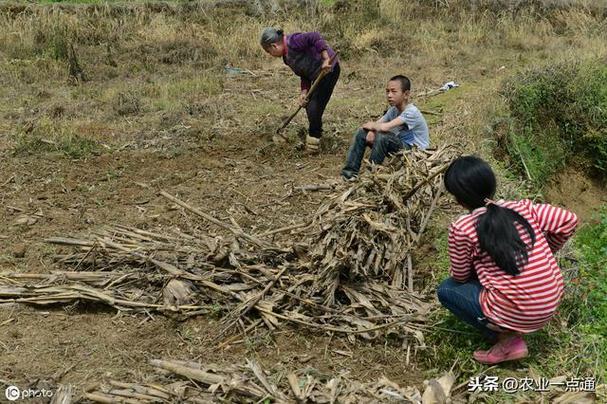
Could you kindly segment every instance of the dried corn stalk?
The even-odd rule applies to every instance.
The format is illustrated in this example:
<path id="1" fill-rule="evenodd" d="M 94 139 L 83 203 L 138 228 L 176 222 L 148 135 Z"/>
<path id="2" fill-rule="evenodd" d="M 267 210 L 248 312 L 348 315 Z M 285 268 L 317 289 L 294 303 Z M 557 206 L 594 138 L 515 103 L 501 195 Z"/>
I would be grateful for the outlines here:
<path id="1" fill-rule="evenodd" d="M 198 403 L 225 402 L 256 403 L 260 402 L 287 403 L 299 402 L 318 403 L 349 403 L 394 401 L 416 403 L 421 403 L 421 394 L 416 388 L 402 387 L 383 377 L 374 383 L 362 383 L 350 380 L 345 376 L 319 378 L 318 373 L 310 369 L 288 373 L 288 377 L 277 378 L 274 374 L 267 373 L 256 361 L 249 361 L 243 366 L 233 366 L 225 368 L 207 367 L 197 363 L 184 361 L 152 360 L 151 363 L 163 377 L 156 383 L 140 384 L 110 381 L 97 390 L 86 393 L 85 398 L 95 402 L 127 402 L 136 404 L 149 403 L 179 402 Z"/>
<path id="2" fill-rule="evenodd" d="M 446 148 L 436 152 L 411 151 L 391 165 L 392 170 L 383 170 L 371 175 L 363 176 L 355 185 L 325 202 L 316 213 L 313 232 L 309 238 L 312 249 L 313 267 L 320 269 L 313 293 L 324 291 L 326 303 L 332 303 L 338 286 L 343 279 L 377 279 L 388 280 L 394 287 L 413 290 L 411 257 L 416 247 L 441 194 L 441 175 L 454 155 L 454 150 Z"/>
<path id="3" fill-rule="evenodd" d="M 125 311 L 158 311 L 194 315 L 221 308 L 226 313 L 222 335 L 239 325 L 248 329 L 264 326 L 272 330 L 287 322 L 322 331 L 372 339 L 390 332 L 400 335 L 410 334 L 421 340 L 430 305 L 413 289 L 412 255 L 441 195 L 441 175 L 455 155 L 453 147 L 445 147 L 435 151 L 408 151 L 380 170 L 362 175 L 359 182 L 343 184 L 325 200 L 307 226 L 286 226 L 291 232 L 277 243 L 267 238 L 276 231 L 258 235 L 247 234 L 234 220 L 225 223 L 165 192 L 161 194 L 186 210 L 223 229 L 224 235 L 215 237 L 203 231 L 187 235 L 177 230 L 157 232 L 121 226 L 105 227 L 85 238 L 54 238 L 46 241 L 72 248 L 77 251 L 57 256 L 59 261 L 72 270 L 48 274 L 0 274 L 0 301 L 36 304 L 67 303 L 80 300 L 101 302 Z"/>

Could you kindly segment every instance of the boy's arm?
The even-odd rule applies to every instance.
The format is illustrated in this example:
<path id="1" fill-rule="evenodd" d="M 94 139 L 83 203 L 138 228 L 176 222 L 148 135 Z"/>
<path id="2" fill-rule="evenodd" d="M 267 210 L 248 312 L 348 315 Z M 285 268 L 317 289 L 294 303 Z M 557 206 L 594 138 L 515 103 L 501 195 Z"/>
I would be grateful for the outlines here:
<path id="1" fill-rule="evenodd" d="M 464 282 L 468 281 L 472 274 L 472 258 L 473 248 L 471 240 L 456 227 L 452 224 L 449 228 L 448 243 L 448 252 L 451 264 L 450 271 L 452 278 L 459 282 Z"/>
<path id="2" fill-rule="evenodd" d="M 553 253 L 559 250 L 574 233 L 578 224 L 578 218 L 574 213 L 558 207 L 548 204 L 533 204 L 532 209 L 535 214 L 541 230 L 544 234 L 550 248 Z"/>
<path id="3" fill-rule="evenodd" d="M 383 118 L 375 122 L 369 121 L 363 125 L 363 129 L 372 131 L 383 132 L 387 132 L 396 127 L 403 125 L 403 120 L 399 117 L 384 123 Z"/>
<path id="4" fill-rule="evenodd" d="M 377 130 L 375 129 L 370 129 L 367 127 L 375 127 L 376 124 L 379 125 L 390 121 L 390 112 L 389 110 L 385 112 L 383 116 L 382 116 L 374 122 L 370 121 L 362 125 L 363 129 L 367 130 L 368 131 L 367 142 L 371 144 L 374 142 L 375 135 Z"/>

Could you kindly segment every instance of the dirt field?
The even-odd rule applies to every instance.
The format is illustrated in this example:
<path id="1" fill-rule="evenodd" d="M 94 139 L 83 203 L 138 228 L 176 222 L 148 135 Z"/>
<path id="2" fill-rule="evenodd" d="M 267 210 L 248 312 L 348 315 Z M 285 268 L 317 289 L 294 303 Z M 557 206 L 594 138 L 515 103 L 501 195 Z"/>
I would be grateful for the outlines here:
<path id="1" fill-rule="evenodd" d="M 492 34 L 490 17 L 477 16 L 458 26 L 422 15 L 410 23 L 417 28 L 408 38 L 408 52 L 392 46 L 384 53 L 393 31 L 380 38 L 369 24 L 358 37 L 348 30 L 352 44 L 346 46 L 335 31 L 328 33 L 329 41 L 345 47 L 342 75 L 325 116 L 325 133 L 322 153 L 313 156 L 296 147 L 306 122 L 302 113 L 288 129 L 289 144 L 280 146 L 271 143 L 271 135 L 283 116 L 293 110 L 299 82 L 283 64 L 265 55 L 256 47 L 258 29 L 272 22 L 239 15 L 223 26 L 200 11 L 190 15 L 149 9 L 112 18 L 110 9 L 75 22 L 77 14 L 37 10 L 23 16 L 3 10 L 2 65 L 0 119 L 0 194 L 2 199 L 0 243 L 0 264 L 3 271 L 45 272 L 60 268 L 52 259 L 58 249 L 43 242 L 48 237 L 84 234 L 106 224 L 125 224 L 150 229 L 176 227 L 186 231 L 210 226 L 188 215 L 157 194 L 160 188 L 219 218 L 233 217 L 245 229 L 262 231 L 301 222 L 318 207 L 324 192 L 301 193 L 295 187 L 336 181 L 353 131 L 359 124 L 383 113 L 383 84 L 390 75 L 403 72 L 413 79 L 417 103 L 427 114 L 433 143 L 454 142 L 490 158 L 491 139 L 485 131 L 492 115 L 500 112 L 498 83 L 521 67 L 547 58 L 606 54 L 605 32 L 580 32 L 569 28 L 565 11 L 560 24 L 539 20 L 531 24 L 504 18 Z M 72 382 L 79 391 L 108 377 L 119 380 L 145 380 L 152 372 L 148 359 L 169 358 L 231 364 L 255 357 L 269 369 L 285 370 L 306 367 L 333 374 L 348 372 L 354 379 L 367 380 L 383 375 L 400 384 L 423 388 L 423 379 L 452 367 L 450 362 L 429 369 L 425 360 L 432 347 L 413 352 L 407 364 L 407 353 L 393 344 L 357 342 L 287 326 L 282 331 L 249 336 L 219 351 L 214 344 L 219 316 L 201 316 L 185 321 L 162 316 L 125 315 L 105 307 L 77 304 L 73 306 L 36 308 L 5 305 L 0 310 L 0 381 L 23 386 Z M 50 33 L 58 20 L 85 36 L 97 17 L 105 35 L 116 29 L 115 38 L 77 42 L 78 60 L 89 80 L 75 84 L 67 75 L 68 60 L 50 55 L 57 43 L 36 37 L 36 21 Z M 431 291 L 441 268 L 435 268 L 440 246 L 436 241 L 458 209 L 446 202 L 444 210 L 434 217 L 426 244 L 416 257 L 419 279 Z M 593 205 L 607 202 L 605 190 L 579 175 L 580 198 L 572 198 L 562 189 L 572 184 L 555 183 L 546 194 L 551 201 L 576 205 L 583 216 L 590 217 Z M 503 197 L 526 192 L 519 180 L 501 174 Z M 432 98 L 420 95 L 454 79 L 462 87 Z M 288 30 L 317 28 L 305 15 L 284 23 Z M 596 17 L 580 11 L 573 15 L 587 23 Z M 228 63 L 245 70 L 233 75 L 222 67 Z"/>
<path id="2" fill-rule="evenodd" d="M 230 215 L 246 228 L 265 230 L 300 222 L 318 206 L 322 193 L 303 194 L 292 191 L 295 186 L 325 182 L 328 178 L 335 179 L 343 157 L 341 153 L 308 156 L 291 150 L 294 146 L 276 147 L 260 136 L 228 136 L 201 146 L 189 147 L 177 156 L 169 158 L 159 156 L 162 151 L 154 147 L 142 150 L 125 151 L 76 161 L 59 158 L 40 161 L 30 158 L 3 160 L 2 170 L 14 179 L 4 186 L 3 198 L 7 208 L 3 213 L 3 221 L 9 225 L 2 238 L 4 269 L 20 271 L 49 271 L 56 267 L 51 257 L 55 249 L 42 242 L 47 237 L 80 233 L 106 223 L 118 223 L 144 227 L 177 226 L 186 230 L 203 224 L 184 215 L 155 192 L 162 188 L 217 216 Z M 246 357 L 256 357 L 270 369 L 289 369 L 302 364 L 330 373 L 348 370 L 354 377 L 366 379 L 380 372 L 402 384 L 420 384 L 423 378 L 414 364 L 404 368 L 392 366 L 395 361 L 404 362 L 405 352 L 397 348 L 361 344 L 353 346 L 345 341 L 294 329 L 258 337 L 225 350 L 216 351 L 210 341 L 216 333 L 213 320 L 202 317 L 183 322 L 156 316 L 152 319 L 139 316 L 121 316 L 104 308 L 78 306 L 52 309 L 46 314 L 27 308 L 7 308 L 2 310 L 2 322 L 13 319 L 2 327 L 3 379 L 26 385 L 38 379 L 51 379 L 83 386 L 110 375 L 114 378 L 140 377 L 151 372 L 147 365 L 148 359 L 164 357 L 209 360 L 222 364 L 239 363 Z M 34 224 L 14 224 L 24 215 L 41 213 Z M 351 355 L 337 354 L 332 350 L 345 351 Z"/>

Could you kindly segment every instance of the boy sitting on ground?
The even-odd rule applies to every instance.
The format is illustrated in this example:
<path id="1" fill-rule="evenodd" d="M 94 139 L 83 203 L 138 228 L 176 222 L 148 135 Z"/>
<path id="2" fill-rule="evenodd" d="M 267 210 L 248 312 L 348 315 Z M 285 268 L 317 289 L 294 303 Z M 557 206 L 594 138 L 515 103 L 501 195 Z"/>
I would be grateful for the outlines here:
<path id="1" fill-rule="evenodd" d="M 375 164 L 381 164 L 387 155 L 391 155 L 403 149 L 410 149 L 414 146 L 425 150 L 429 145 L 428 126 L 423 116 L 417 107 L 409 102 L 411 86 L 410 80 L 401 74 L 390 78 L 386 88 L 386 95 L 390 107 L 384 115 L 376 122 L 370 121 L 362 125 L 355 134 L 349 150 L 345 166 L 342 170 L 341 174 L 344 179 L 349 180 L 357 178 L 367 145 L 371 148 L 370 163 Z"/>

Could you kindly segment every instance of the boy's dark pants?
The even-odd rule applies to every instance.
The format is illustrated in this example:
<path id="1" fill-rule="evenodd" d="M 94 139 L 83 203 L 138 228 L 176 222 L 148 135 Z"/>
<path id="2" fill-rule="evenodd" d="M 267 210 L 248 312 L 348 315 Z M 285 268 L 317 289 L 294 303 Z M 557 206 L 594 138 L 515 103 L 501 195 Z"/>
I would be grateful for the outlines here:
<path id="1" fill-rule="evenodd" d="M 322 117 L 325 109 L 329 101 L 340 74 L 340 68 L 339 63 L 334 66 L 332 71 L 325 76 L 319 83 L 314 92 L 311 96 L 306 108 L 309 124 L 309 136 L 313 137 L 320 138 L 322 134 Z"/>
<path id="2" fill-rule="evenodd" d="M 360 127 L 355 134 L 347 156 L 345 167 L 343 168 L 342 173 L 348 177 L 353 175 L 357 175 L 360 169 L 361 165 L 367 145 L 366 136 L 367 138 L 367 131 Z M 393 133 L 376 133 L 375 139 L 371 149 L 370 162 L 377 164 L 381 164 L 388 155 L 396 153 L 404 147 L 401 141 Z"/>

